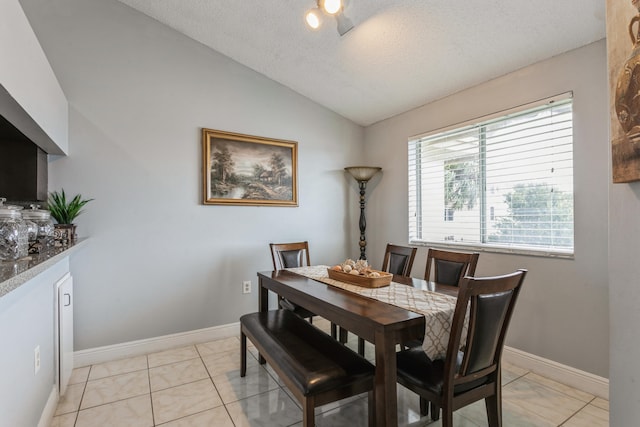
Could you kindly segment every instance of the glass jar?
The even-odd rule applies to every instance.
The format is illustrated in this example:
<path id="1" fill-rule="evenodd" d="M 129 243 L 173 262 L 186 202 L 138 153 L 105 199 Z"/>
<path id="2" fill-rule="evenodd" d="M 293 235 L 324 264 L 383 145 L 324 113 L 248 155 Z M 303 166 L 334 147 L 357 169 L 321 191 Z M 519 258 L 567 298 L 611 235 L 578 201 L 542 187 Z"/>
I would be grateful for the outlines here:
<path id="1" fill-rule="evenodd" d="M 23 219 L 33 222 L 37 227 L 37 233 L 33 240 L 29 239 L 29 253 L 41 253 L 54 246 L 54 225 L 50 215 L 50 211 L 39 209 L 40 206 L 32 204 L 30 209 L 22 211 L 22 215 Z"/>
<path id="2" fill-rule="evenodd" d="M 0 199 L 0 261 L 14 261 L 20 258 L 28 256 L 28 227 L 22 219 L 20 207 L 3 205 L 4 199 Z"/>

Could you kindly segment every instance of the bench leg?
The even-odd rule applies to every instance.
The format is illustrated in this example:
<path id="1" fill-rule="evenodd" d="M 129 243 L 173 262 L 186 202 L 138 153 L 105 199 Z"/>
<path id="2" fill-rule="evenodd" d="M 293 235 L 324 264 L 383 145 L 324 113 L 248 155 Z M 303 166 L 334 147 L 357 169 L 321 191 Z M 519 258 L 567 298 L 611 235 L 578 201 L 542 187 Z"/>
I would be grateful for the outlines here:
<path id="1" fill-rule="evenodd" d="M 241 351 L 240 349 L 241 357 L 241 362 L 240 373 L 241 377 L 245 377 L 246 376 L 246 372 L 247 364 L 246 365 L 247 338 L 245 334 L 241 330 Z"/>
<path id="2" fill-rule="evenodd" d="M 303 427 L 315 427 L 315 399 L 312 397 L 305 397 L 302 402 L 303 416 Z"/>

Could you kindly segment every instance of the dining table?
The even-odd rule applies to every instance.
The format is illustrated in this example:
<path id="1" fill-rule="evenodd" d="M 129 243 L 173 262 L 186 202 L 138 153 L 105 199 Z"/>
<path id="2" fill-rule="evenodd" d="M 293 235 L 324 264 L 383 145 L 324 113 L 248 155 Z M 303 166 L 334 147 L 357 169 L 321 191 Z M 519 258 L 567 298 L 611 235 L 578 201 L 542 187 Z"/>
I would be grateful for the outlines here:
<path id="1" fill-rule="evenodd" d="M 405 308 L 355 293 L 314 278 L 303 275 L 293 269 L 258 272 L 259 294 L 259 311 L 269 311 L 269 291 L 289 300 L 336 324 L 373 344 L 375 351 L 375 382 L 374 386 L 375 404 L 375 421 L 377 426 L 397 427 L 397 402 L 396 345 L 423 338 L 425 334 L 425 315 Z M 399 284 L 430 292 L 456 297 L 458 288 L 411 277 L 393 276 L 392 283 Z M 260 357 L 260 363 L 264 363 L 264 359 Z"/>

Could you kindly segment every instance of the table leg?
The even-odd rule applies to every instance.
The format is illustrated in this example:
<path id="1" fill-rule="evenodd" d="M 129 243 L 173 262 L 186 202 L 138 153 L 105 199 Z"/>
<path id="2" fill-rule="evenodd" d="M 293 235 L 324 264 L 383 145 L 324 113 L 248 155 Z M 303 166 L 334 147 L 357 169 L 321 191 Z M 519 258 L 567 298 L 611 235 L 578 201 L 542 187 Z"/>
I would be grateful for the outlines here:
<path id="1" fill-rule="evenodd" d="M 397 380 L 396 365 L 395 342 L 387 337 L 381 332 L 375 334 L 375 354 L 376 360 L 375 383 L 375 399 L 376 423 L 378 426 L 397 427 L 397 391 L 396 378 Z"/>
<path id="2" fill-rule="evenodd" d="M 268 302 L 269 290 L 263 286 L 263 279 L 259 276 L 258 287 L 258 306 L 260 312 L 264 312 L 268 311 Z M 258 357 L 259 364 L 265 364 L 266 361 L 259 352 Z"/>

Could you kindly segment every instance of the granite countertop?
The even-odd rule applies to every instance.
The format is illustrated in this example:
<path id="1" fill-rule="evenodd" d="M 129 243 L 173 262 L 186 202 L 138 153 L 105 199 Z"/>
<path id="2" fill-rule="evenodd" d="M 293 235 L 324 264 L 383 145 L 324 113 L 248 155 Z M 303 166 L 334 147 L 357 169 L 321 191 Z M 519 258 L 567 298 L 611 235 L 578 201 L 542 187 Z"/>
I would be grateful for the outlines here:
<path id="1" fill-rule="evenodd" d="M 0 298 L 17 288 L 40 273 L 77 250 L 86 244 L 87 239 L 79 239 L 68 246 L 52 248 L 41 254 L 33 254 L 20 260 L 9 262 L 4 261 L 0 263 Z"/>

